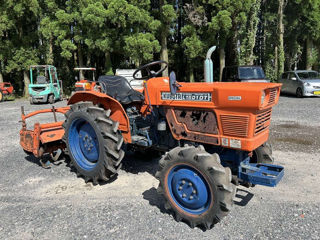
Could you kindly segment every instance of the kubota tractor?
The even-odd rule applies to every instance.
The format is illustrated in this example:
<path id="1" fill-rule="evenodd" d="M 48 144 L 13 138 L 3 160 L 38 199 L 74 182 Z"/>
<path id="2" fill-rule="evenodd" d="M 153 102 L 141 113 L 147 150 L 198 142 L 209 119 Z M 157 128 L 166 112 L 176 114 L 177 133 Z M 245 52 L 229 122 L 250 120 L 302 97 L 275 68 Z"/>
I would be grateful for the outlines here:
<path id="1" fill-rule="evenodd" d="M 0 83 L 0 102 L 4 101 L 5 99 L 10 100 L 14 100 L 15 98 L 14 93 L 14 89 L 12 85 L 10 84 L 12 83 L 6 82 L 2 82 L 4 83 Z"/>
<path id="2" fill-rule="evenodd" d="M 89 91 L 96 90 L 95 87 L 96 83 L 95 78 L 95 74 L 96 68 L 86 67 L 78 67 L 73 69 L 76 71 L 79 71 L 79 80 L 78 77 L 75 77 L 76 82 L 75 85 L 75 91 Z M 84 73 L 86 72 L 92 72 L 92 77 L 91 79 L 85 78 Z M 74 93 L 73 91 L 72 96 Z"/>
<path id="3" fill-rule="evenodd" d="M 248 186 L 256 185 L 275 186 L 285 173 L 283 167 L 272 165 L 271 147 L 267 144 L 272 108 L 278 102 L 281 84 L 271 83 L 232 83 L 212 82 L 212 62 L 206 63 L 206 83 L 193 83 L 177 82 L 173 72 L 169 77 L 157 77 L 167 66 L 156 72 L 152 71 L 155 65 L 168 64 L 162 61 L 156 61 L 143 66 L 134 73 L 135 80 L 138 72 L 146 70 L 147 74 L 144 78 L 144 87 L 141 92 L 133 89 L 125 78 L 118 76 L 101 76 L 98 81 L 100 91 L 77 91 L 69 100 L 68 107 L 44 110 L 26 115 L 22 113 L 22 129 L 20 133 L 20 141 L 24 150 L 32 153 L 39 158 L 49 152 L 56 161 L 62 151 L 70 157 L 71 164 L 79 176 L 96 184 L 100 181 L 107 181 L 118 173 L 124 155 L 123 144 L 138 150 L 154 149 L 165 153 L 159 163 L 159 168 L 155 176 L 160 181 L 158 191 L 166 200 L 165 208 L 173 210 L 176 220 L 188 222 L 191 227 L 200 226 L 209 229 L 227 215 L 231 208 L 237 185 L 242 184 Z M 36 124 L 34 130 L 28 130 L 26 124 L 27 118 L 43 112 L 53 112 L 56 120 L 56 113 L 65 113 L 65 121 L 46 124 Z"/>

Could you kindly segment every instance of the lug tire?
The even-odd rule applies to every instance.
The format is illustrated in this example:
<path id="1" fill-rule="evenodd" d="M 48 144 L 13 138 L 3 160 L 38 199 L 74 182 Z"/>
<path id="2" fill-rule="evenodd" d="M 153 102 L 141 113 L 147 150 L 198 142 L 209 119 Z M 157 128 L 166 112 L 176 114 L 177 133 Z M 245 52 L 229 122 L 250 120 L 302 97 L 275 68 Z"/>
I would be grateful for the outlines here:
<path id="1" fill-rule="evenodd" d="M 296 97 L 298 98 L 302 98 L 303 96 L 302 89 L 300 88 L 299 87 L 296 91 Z"/>
<path id="2" fill-rule="evenodd" d="M 53 96 L 52 94 L 48 96 L 48 101 L 50 104 L 54 104 L 55 103 L 54 94 Z"/>
<path id="3" fill-rule="evenodd" d="M 159 163 L 159 169 L 156 174 L 156 178 L 160 181 L 159 186 L 157 190 L 159 194 L 163 195 L 166 201 L 165 208 L 173 212 L 177 221 L 186 221 L 192 228 L 198 226 L 202 227 L 205 229 L 210 229 L 224 217 L 226 216 L 231 209 L 236 188 L 231 182 L 232 177 L 230 168 L 224 168 L 220 163 L 220 159 L 218 154 L 210 154 L 206 152 L 202 146 L 196 147 L 188 145 L 184 147 L 177 147 L 172 150 L 163 156 Z M 203 189 L 198 192 L 194 189 Z M 183 186 L 183 190 L 181 190 L 181 183 Z M 189 191 L 188 187 L 193 187 Z M 185 186 L 186 182 L 189 185 Z M 179 181 L 185 178 L 185 180 Z"/>
<path id="4" fill-rule="evenodd" d="M 274 160 L 273 156 L 272 155 L 272 147 L 270 143 L 268 142 L 266 142 L 255 150 L 253 151 L 253 155 L 251 159 L 250 158 L 250 163 L 260 163 L 273 164 Z"/>
<path id="5" fill-rule="evenodd" d="M 69 155 L 71 161 L 70 165 L 75 168 L 77 175 L 83 177 L 86 182 L 91 181 L 96 185 L 100 181 L 107 181 L 116 174 L 121 167 L 121 162 L 124 156 L 124 152 L 121 148 L 124 139 L 118 129 L 118 122 L 115 122 L 109 118 L 111 111 L 109 110 L 106 111 L 102 108 L 96 106 L 89 102 L 81 102 L 71 106 L 71 109 L 65 114 L 66 119 L 63 125 L 65 132 L 63 139 L 66 145 L 65 153 Z M 97 156 L 93 164 L 89 158 L 81 143 L 81 130 L 85 125 L 90 128 L 92 132 L 90 137 L 94 136 L 94 142 Z M 79 140 L 77 141 L 73 138 L 74 134 L 79 134 Z M 83 121 L 82 125 L 77 123 Z M 78 157 L 82 155 L 82 159 Z"/>
<path id="6" fill-rule="evenodd" d="M 30 97 L 29 100 L 31 105 L 35 104 L 34 103 L 32 97 Z"/>
<path id="7" fill-rule="evenodd" d="M 3 102 L 4 98 L 3 92 L 0 90 L 0 102 Z"/>

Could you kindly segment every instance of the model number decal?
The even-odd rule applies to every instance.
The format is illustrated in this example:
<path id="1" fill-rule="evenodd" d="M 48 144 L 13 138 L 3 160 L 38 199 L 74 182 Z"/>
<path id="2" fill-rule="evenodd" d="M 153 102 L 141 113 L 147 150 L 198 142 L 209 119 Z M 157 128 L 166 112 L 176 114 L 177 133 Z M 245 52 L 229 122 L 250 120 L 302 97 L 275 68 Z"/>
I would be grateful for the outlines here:
<path id="1" fill-rule="evenodd" d="M 242 97 L 240 96 L 228 96 L 228 100 L 231 101 L 241 101 L 242 99 Z"/>
<path id="2" fill-rule="evenodd" d="M 177 93 L 173 95 L 169 92 L 162 92 L 161 95 L 161 100 L 166 100 L 185 101 L 192 101 L 207 102 L 211 102 L 212 100 L 212 94 L 210 93 Z"/>

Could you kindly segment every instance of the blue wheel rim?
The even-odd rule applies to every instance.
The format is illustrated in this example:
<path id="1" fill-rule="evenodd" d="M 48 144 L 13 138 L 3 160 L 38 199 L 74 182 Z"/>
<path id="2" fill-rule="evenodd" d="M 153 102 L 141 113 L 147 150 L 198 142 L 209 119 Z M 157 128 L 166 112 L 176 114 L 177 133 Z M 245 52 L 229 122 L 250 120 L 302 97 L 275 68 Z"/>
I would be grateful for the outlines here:
<path id="1" fill-rule="evenodd" d="M 73 120 L 69 129 L 68 136 L 68 141 L 72 155 L 77 164 L 83 169 L 88 171 L 94 169 L 97 164 L 99 157 L 99 145 L 97 136 L 95 131 L 93 127 L 85 120 L 81 118 Z"/>
<path id="2" fill-rule="evenodd" d="M 186 165 L 177 165 L 171 169 L 168 175 L 167 182 L 168 187 L 170 195 L 173 200 L 176 204 L 180 208 L 188 213 L 192 214 L 199 215 L 207 211 L 210 206 L 212 200 L 211 197 L 211 192 L 207 182 L 201 174 L 196 169 Z"/>

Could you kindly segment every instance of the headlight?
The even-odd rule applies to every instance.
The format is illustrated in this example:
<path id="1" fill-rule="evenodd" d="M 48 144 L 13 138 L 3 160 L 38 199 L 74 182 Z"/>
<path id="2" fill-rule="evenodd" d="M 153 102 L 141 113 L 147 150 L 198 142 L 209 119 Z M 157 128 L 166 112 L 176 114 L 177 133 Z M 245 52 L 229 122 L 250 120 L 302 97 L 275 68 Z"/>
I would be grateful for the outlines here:
<path id="1" fill-rule="evenodd" d="M 310 86 L 312 85 L 308 82 L 305 82 L 304 85 L 305 86 L 309 87 Z"/>
<path id="2" fill-rule="evenodd" d="M 85 88 L 84 86 L 85 90 L 91 90 L 91 84 L 89 83 L 85 83 Z"/>
<path id="3" fill-rule="evenodd" d="M 262 91 L 261 98 L 261 104 L 262 106 L 265 100 L 266 95 L 265 91 Z"/>

